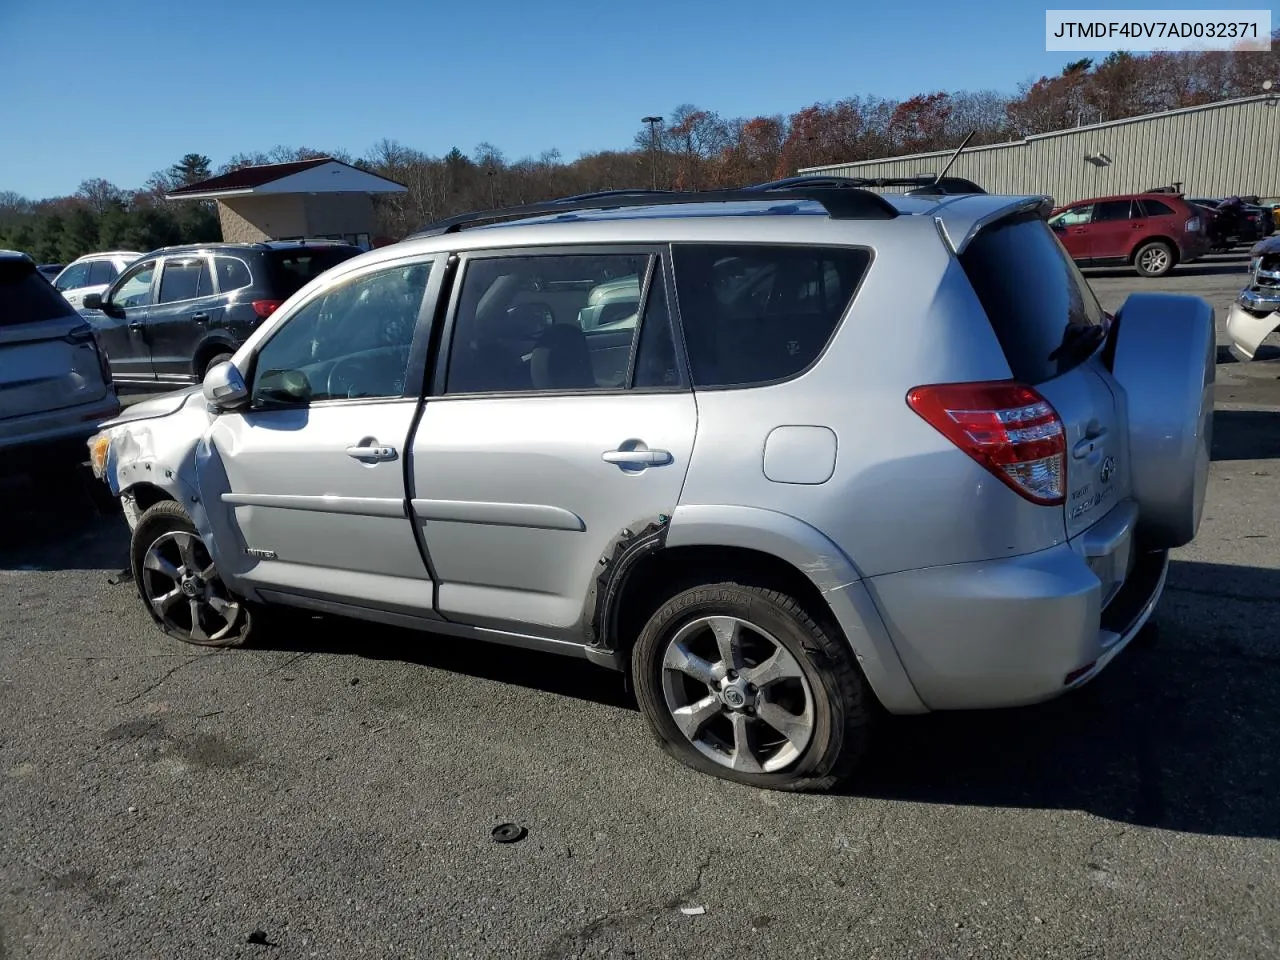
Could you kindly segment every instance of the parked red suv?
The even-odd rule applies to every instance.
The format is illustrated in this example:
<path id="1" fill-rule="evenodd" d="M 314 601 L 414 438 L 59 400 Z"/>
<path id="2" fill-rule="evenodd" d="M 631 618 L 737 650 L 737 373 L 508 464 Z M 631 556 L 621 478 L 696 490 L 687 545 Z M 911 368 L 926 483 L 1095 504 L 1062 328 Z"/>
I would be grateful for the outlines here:
<path id="1" fill-rule="evenodd" d="M 1188 262 L 1209 253 L 1210 243 L 1205 218 L 1198 209 L 1180 195 L 1168 193 L 1144 193 L 1082 200 L 1054 211 L 1049 222 L 1069 254 L 1078 264 L 1091 266 L 1121 263 L 1132 265 L 1141 276 L 1158 277 L 1167 274 L 1175 264 Z"/>

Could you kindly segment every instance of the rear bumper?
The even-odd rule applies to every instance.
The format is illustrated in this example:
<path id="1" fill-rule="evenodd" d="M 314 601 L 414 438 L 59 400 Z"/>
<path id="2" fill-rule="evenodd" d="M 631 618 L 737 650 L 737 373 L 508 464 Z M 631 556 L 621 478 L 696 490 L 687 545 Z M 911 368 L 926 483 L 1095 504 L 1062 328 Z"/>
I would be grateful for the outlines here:
<path id="1" fill-rule="evenodd" d="M 105 397 L 92 403 L 69 408 L 0 420 L 0 459 L 13 466 L 20 466 L 21 455 L 29 451 L 34 454 L 50 446 L 61 446 L 64 441 L 72 445 L 79 442 L 81 459 L 87 459 L 88 453 L 82 443 L 95 433 L 102 422 L 119 415 L 121 407 L 115 392 L 111 389 Z"/>
<path id="2" fill-rule="evenodd" d="M 1195 234 L 1185 234 L 1181 245 L 1180 256 L 1180 261 L 1186 263 L 1200 258 L 1211 252 L 1212 242 L 1207 233 Z"/>
<path id="3" fill-rule="evenodd" d="M 872 578 L 869 588 L 919 698 L 932 710 L 1010 707 L 1050 700 L 1091 680 L 1132 640 L 1151 615 L 1164 589 L 1168 552 L 1134 554 L 1129 562 L 1134 512 L 1115 521 L 1113 530 L 1086 533 L 1075 542 L 1028 555 L 992 561 L 922 569 Z"/>

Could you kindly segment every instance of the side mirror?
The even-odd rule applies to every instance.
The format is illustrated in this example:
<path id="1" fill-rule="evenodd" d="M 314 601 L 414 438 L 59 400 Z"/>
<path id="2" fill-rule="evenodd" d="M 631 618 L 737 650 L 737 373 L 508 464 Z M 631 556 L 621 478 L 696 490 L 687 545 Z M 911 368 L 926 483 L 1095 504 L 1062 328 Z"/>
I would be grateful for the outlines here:
<path id="1" fill-rule="evenodd" d="M 90 293 L 85 296 L 82 301 L 82 306 L 88 309 L 102 310 L 103 306 L 103 302 L 102 295 L 98 293 Z"/>
<path id="2" fill-rule="evenodd" d="M 258 376 L 255 393 L 257 397 L 271 404 L 294 406 L 308 403 L 312 396 L 312 389 L 306 374 L 299 370 L 267 370 Z"/>
<path id="3" fill-rule="evenodd" d="M 218 410 L 227 411 L 235 409 L 243 404 L 248 398 L 249 392 L 242 376 L 232 362 L 225 361 L 210 368 L 205 375 L 202 385 L 203 394 L 207 402 Z"/>

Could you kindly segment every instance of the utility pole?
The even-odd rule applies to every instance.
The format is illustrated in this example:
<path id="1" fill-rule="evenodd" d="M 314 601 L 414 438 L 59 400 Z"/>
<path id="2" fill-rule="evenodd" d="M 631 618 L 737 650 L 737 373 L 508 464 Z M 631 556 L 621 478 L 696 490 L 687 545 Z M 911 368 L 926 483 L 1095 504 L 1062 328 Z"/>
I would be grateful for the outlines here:
<path id="1" fill-rule="evenodd" d="M 649 124 L 650 128 L 652 180 L 652 190 L 657 191 L 657 162 L 658 146 L 657 125 L 663 122 L 662 118 L 658 116 L 645 116 L 641 122 Z"/>

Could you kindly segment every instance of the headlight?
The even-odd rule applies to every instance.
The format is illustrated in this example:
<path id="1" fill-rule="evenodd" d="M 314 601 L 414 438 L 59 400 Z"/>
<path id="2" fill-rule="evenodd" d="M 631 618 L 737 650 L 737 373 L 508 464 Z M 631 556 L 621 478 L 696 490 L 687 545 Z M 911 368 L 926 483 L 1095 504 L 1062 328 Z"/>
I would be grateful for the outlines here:
<path id="1" fill-rule="evenodd" d="M 107 457 L 110 445 L 110 435 L 105 432 L 94 435 L 88 442 L 90 457 L 90 462 L 95 476 L 101 479 L 104 475 Z"/>

